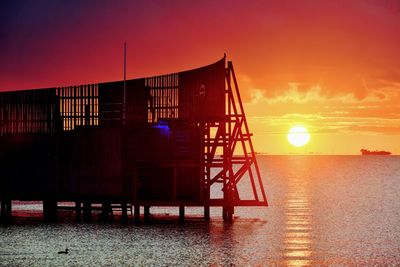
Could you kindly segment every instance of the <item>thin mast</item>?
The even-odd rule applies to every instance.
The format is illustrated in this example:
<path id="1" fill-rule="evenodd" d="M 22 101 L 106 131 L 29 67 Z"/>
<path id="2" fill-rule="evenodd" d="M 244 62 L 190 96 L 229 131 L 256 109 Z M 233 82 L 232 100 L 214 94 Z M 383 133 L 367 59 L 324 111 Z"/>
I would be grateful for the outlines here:
<path id="1" fill-rule="evenodd" d="M 126 41 L 124 44 L 124 75 L 123 92 L 123 102 L 122 113 L 123 111 L 122 118 L 122 122 L 124 126 L 126 122 Z"/>

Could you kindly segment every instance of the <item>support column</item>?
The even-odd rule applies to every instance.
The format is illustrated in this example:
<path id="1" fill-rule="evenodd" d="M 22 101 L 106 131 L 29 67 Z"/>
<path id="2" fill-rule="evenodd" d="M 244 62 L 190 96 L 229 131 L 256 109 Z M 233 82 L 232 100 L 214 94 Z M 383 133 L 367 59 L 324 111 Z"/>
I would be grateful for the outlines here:
<path id="1" fill-rule="evenodd" d="M 185 206 L 179 206 L 179 221 L 183 222 L 185 218 Z"/>
<path id="2" fill-rule="evenodd" d="M 3 222 L 7 222 L 11 219 L 12 211 L 12 204 L 11 200 L 7 199 L 3 199 L 1 202 L 1 219 Z"/>
<path id="3" fill-rule="evenodd" d="M 83 218 L 85 222 L 90 222 L 92 218 L 91 217 L 91 202 L 87 201 L 84 201 L 83 204 Z"/>
<path id="4" fill-rule="evenodd" d="M 101 220 L 103 221 L 107 221 L 109 220 L 109 216 L 111 212 L 111 206 L 110 202 L 104 202 L 102 203 L 101 216 Z"/>
<path id="5" fill-rule="evenodd" d="M 127 204 L 128 203 L 125 202 L 121 203 L 121 220 L 124 222 L 128 221 L 127 205 Z"/>
<path id="6" fill-rule="evenodd" d="M 225 203 L 223 207 L 222 216 L 225 222 L 226 221 L 231 222 L 233 219 L 234 210 L 234 206 L 233 205 L 229 203 Z"/>
<path id="7" fill-rule="evenodd" d="M 227 216 L 226 220 L 229 222 L 232 222 L 233 218 L 234 208 L 233 206 L 229 205 L 227 209 L 227 213 L 226 218 Z"/>
<path id="8" fill-rule="evenodd" d="M 5 200 L 1 200 L 1 220 L 4 220 L 5 218 L 6 212 L 5 214 L 6 209 L 5 204 Z"/>
<path id="9" fill-rule="evenodd" d="M 204 208 L 204 219 L 208 221 L 210 218 L 210 207 L 209 205 L 205 205 Z"/>
<path id="10" fill-rule="evenodd" d="M 134 205 L 134 221 L 136 222 L 140 222 L 140 205 Z"/>
<path id="11" fill-rule="evenodd" d="M 150 216 L 150 206 L 144 206 L 144 220 L 147 221 L 149 220 Z"/>
<path id="12" fill-rule="evenodd" d="M 227 214 L 226 210 L 227 210 L 225 203 L 222 207 L 222 217 L 224 221 L 227 219 Z"/>
<path id="13" fill-rule="evenodd" d="M 205 186 L 204 193 L 204 199 L 205 203 L 204 208 L 204 220 L 208 221 L 210 218 L 210 188 L 209 183 L 210 185 L 210 179 L 209 174 L 207 174 L 207 185 Z M 208 170 L 207 173 L 209 173 L 210 170 Z"/>
<path id="14" fill-rule="evenodd" d="M 11 220 L 12 214 L 12 202 L 10 199 L 6 201 L 6 221 L 7 221 Z"/>
<path id="15" fill-rule="evenodd" d="M 82 208 L 81 206 L 81 202 L 77 201 L 75 203 L 75 220 L 78 222 L 82 221 L 81 220 L 81 212 Z"/>
<path id="16" fill-rule="evenodd" d="M 57 219 L 57 201 L 55 200 L 43 200 L 43 216 L 45 221 L 48 222 L 55 222 Z"/>
<path id="17" fill-rule="evenodd" d="M 222 208 L 222 216 L 224 221 L 229 221 L 230 223 L 233 219 L 234 210 L 234 206 L 229 201 L 225 201 L 225 202 Z"/>

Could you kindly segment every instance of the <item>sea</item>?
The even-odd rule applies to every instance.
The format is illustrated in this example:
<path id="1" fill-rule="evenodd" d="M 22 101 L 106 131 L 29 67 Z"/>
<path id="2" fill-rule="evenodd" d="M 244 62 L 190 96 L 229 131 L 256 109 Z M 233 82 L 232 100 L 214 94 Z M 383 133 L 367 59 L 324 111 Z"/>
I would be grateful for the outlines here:
<path id="1" fill-rule="evenodd" d="M 270 207 L 236 207 L 232 224 L 221 219 L 221 208 L 212 208 L 210 221 L 203 221 L 202 216 L 203 209 L 197 208 L 187 208 L 187 219 L 181 224 L 178 219 L 178 209 L 173 207 L 151 208 L 152 220 L 140 224 L 115 222 L 103 223 L 95 219 L 90 223 L 75 223 L 73 213 L 63 212 L 58 223 L 44 223 L 41 217 L 41 203 L 14 203 L 13 220 L 12 224 L 0 226 L 0 266 L 400 266 L 400 156 L 325 156 L 319 155 L 297 156 L 279 156 L 257 155 L 258 161 Z M 57 254 L 66 248 L 70 249 L 68 254 Z"/>

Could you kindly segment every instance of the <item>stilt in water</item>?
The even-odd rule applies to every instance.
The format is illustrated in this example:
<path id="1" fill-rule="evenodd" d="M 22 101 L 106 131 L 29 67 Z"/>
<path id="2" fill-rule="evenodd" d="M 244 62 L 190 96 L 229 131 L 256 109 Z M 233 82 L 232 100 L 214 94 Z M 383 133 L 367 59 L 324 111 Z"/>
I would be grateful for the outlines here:
<path id="1" fill-rule="evenodd" d="M 140 222 L 140 205 L 134 205 L 134 220 L 136 223 Z"/>
<path id="2" fill-rule="evenodd" d="M 224 205 L 223 208 L 223 220 L 228 222 L 232 222 L 233 218 L 234 211 L 234 207 L 231 205 Z"/>
<path id="3" fill-rule="evenodd" d="M 2 222 L 6 223 L 10 221 L 11 220 L 12 212 L 12 201 L 9 199 L 2 199 L 1 202 L 1 218 Z"/>
<path id="4" fill-rule="evenodd" d="M 150 206 L 144 206 L 144 220 L 147 221 L 150 219 Z"/>
<path id="5" fill-rule="evenodd" d="M 233 220 L 234 208 L 235 207 L 231 205 L 228 207 L 227 214 L 227 220 L 228 222 L 232 222 Z"/>
<path id="6" fill-rule="evenodd" d="M 48 222 L 55 222 L 57 219 L 57 202 L 56 200 L 48 199 L 47 200 L 43 200 L 43 216 L 45 221 Z"/>
<path id="7" fill-rule="evenodd" d="M 210 218 L 210 206 L 206 205 L 204 207 L 204 218 L 207 222 Z"/>
<path id="8" fill-rule="evenodd" d="M 182 222 L 185 220 L 185 206 L 179 206 L 179 221 Z"/>
<path id="9" fill-rule="evenodd" d="M 81 220 L 81 209 L 82 211 L 81 203 L 80 201 L 76 201 L 75 204 L 75 218 L 76 222 L 80 222 Z"/>
<path id="10" fill-rule="evenodd" d="M 91 202 L 87 201 L 84 201 L 83 204 L 83 218 L 85 222 L 90 222 L 91 220 Z"/>
<path id="11" fill-rule="evenodd" d="M 111 206 L 110 202 L 106 201 L 102 203 L 102 207 L 101 218 L 102 221 L 109 221 L 111 212 Z"/>
<path id="12" fill-rule="evenodd" d="M 128 220 L 127 205 L 127 203 L 126 202 L 122 202 L 121 205 L 121 218 L 122 222 L 127 222 Z"/>

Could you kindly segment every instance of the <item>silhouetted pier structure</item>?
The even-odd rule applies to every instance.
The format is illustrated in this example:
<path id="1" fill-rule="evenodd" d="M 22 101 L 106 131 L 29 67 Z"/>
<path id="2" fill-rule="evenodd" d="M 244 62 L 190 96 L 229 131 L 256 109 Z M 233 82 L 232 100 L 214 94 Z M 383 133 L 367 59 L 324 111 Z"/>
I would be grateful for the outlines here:
<path id="1" fill-rule="evenodd" d="M 140 220 L 140 206 L 144 207 L 144 217 L 148 219 L 151 206 L 179 206 L 179 215 L 183 221 L 186 206 L 204 206 L 204 218 L 209 219 L 211 206 L 223 206 L 223 218 L 231 221 L 235 206 L 268 206 L 257 162 L 232 63 L 226 62 L 225 57 L 216 63 L 197 69 L 153 77 L 102 83 L 29 90 L 0 92 L 0 183 L 1 217 L 6 220 L 11 217 L 11 200 L 43 201 L 43 211 L 45 219 L 52 220 L 56 218 L 58 209 L 67 208 L 75 210 L 77 219 L 90 220 L 94 202 L 100 204 L 104 219 L 116 209 L 121 211 L 123 220 L 132 215 L 136 220 Z M 251 188 L 252 198 L 241 199 L 239 182 Z M 60 207 L 57 203 L 64 201 L 75 202 L 75 207 Z M 211 192 L 221 190 L 221 197 L 213 197 Z"/>

